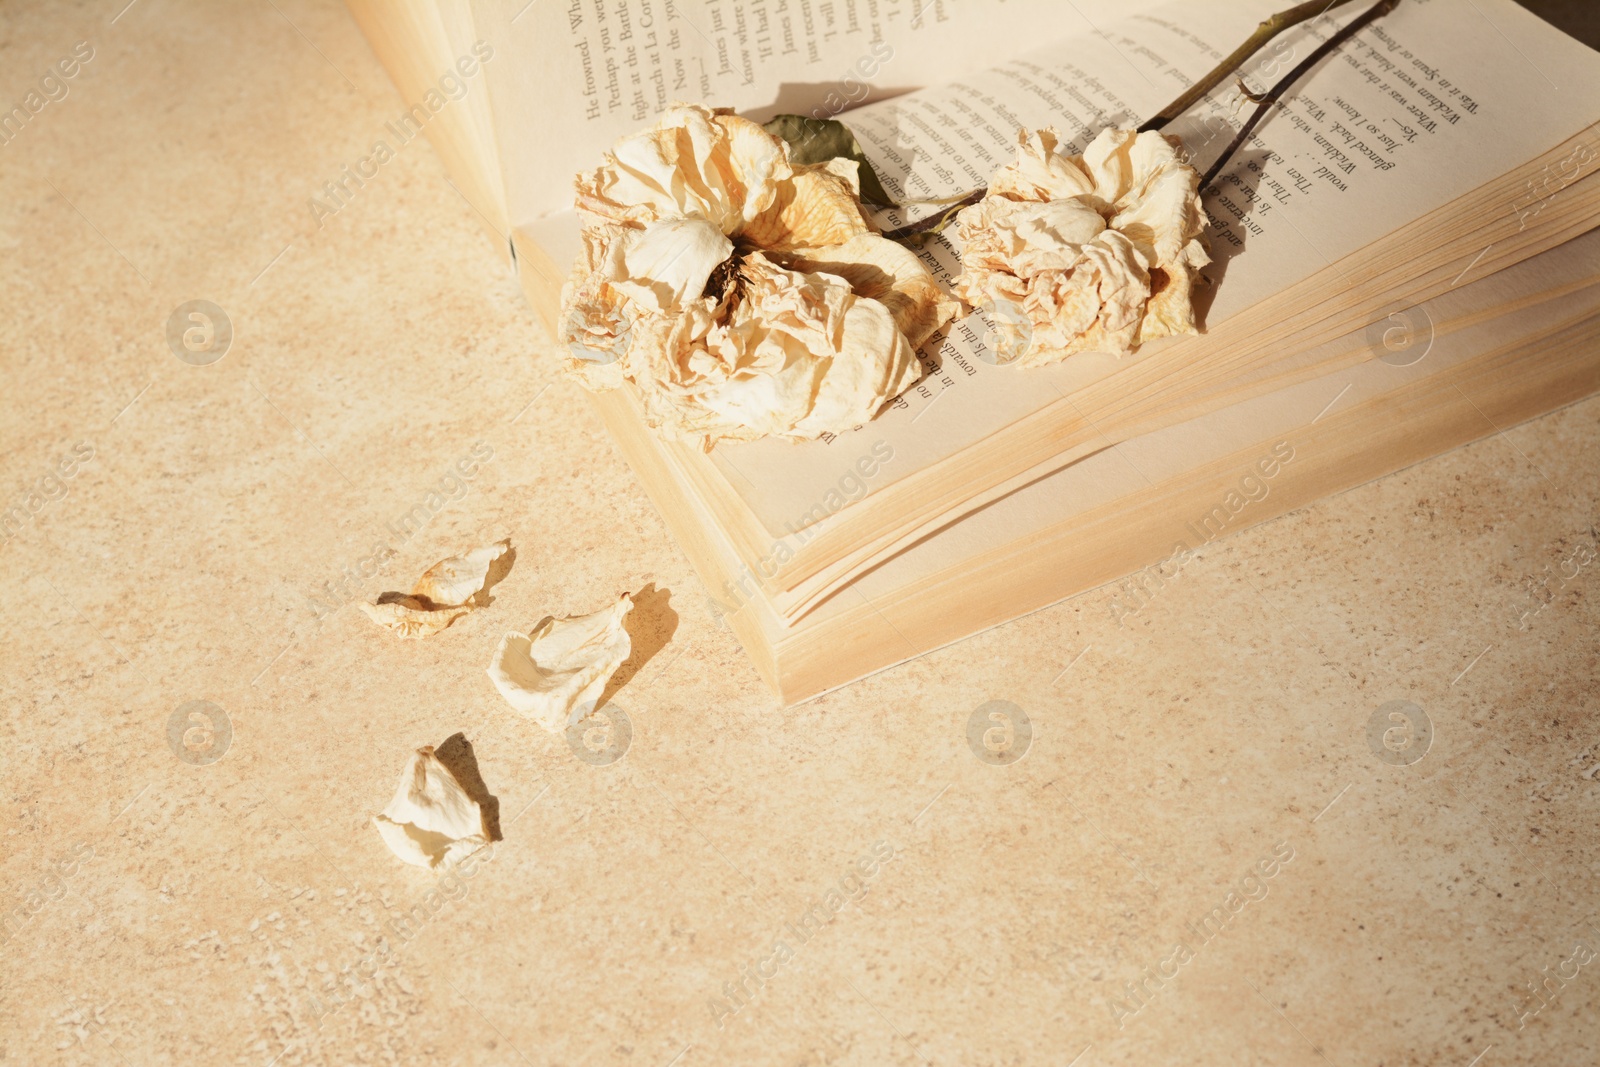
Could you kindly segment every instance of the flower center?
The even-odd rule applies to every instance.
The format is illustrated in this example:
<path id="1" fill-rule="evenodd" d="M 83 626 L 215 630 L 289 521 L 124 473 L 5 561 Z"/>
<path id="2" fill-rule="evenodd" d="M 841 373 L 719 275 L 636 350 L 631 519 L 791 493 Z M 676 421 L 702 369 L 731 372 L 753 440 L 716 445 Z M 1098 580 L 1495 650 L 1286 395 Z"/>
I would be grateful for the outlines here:
<path id="1" fill-rule="evenodd" d="M 719 307 L 726 303 L 736 303 L 742 298 L 744 286 L 743 268 L 748 249 L 736 243 L 734 251 L 712 271 L 707 280 L 703 295 L 711 297 Z"/>

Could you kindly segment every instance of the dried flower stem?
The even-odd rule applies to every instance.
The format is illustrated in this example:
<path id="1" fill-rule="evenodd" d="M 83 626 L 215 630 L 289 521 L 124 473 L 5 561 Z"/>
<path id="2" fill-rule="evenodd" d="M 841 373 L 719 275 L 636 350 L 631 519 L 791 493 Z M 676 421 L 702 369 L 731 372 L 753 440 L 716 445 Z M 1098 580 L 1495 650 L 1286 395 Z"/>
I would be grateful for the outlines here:
<path id="1" fill-rule="evenodd" d="M 1260 49 L 1285 30 L 1347 3 L 1352 0 L 1309 0 L 1265 19 L 1247 40 L 1209 73 L 1140 127 L 1138 133 L 1159 130 L 1186 110 L 1231 75 Z M 1247 97 L 1261 105 L 1235 140 L 1208 172 L 1200 187 L 1204 187 L 1250 133 L 1281 94 L 1333 48 L 1394 7 L 1398 0 L 1384 0 L 1320 47 L 1262 98 L 1246 92 Z M 980 202 L 987 193 L 987 187 L 981 187 L 952 203 L 950 207 L 918 221 L 882 234 L 888 239 L 898 241 L 943 229 L 961 209 Z"/>
<path id="2" fill-rule="evenodd" d="M 1198 187 L 1202 190 L 1209 186 L 1221 169 L 1248 139 L 1255 128 L 1289 88 L 1326 56 L 1372 22 L 1393 10 L 1399 0 L 1381 0 L 1377 4 L 1332 36 L 1309 55 L 1261 98 L 1257 108 L 1230 144 L 1212 164 L 1200 181 Z"/>
<path id="3" fill-rule="evenodd" d="M 1285 30 L 1352 1 L 1348 0 L 1310 0 L 1273 15 L 1263 21 L 1246 41 L 1208 74 L 1194 84 L 1175 100 L 1138 128 L 1140 133 L 1159 130 L 1182 114 L 1236 71 L 1259 50 Z"/>
<path id="4" fill-rule="evenodd" d="M 939 231 L 962 209 L 979 203 L 987 193 L 987 187 L 981 187 L 956 200 L 945 209 L 916 222 L 883 234 L 886 239 L 898 241 L 926 233 Z"/>

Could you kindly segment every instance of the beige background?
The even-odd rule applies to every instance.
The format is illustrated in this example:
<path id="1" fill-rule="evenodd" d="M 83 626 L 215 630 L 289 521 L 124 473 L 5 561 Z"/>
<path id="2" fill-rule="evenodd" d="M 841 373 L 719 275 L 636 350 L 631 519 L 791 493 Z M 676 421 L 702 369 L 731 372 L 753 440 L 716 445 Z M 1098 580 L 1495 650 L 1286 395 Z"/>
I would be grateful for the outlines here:
<path id="1" fill-rule="evenodd" d="M 1600 516 L 1600 400 L 1579 405 L 1217 544 L 1123 627 L 1101 589 L 788 711 L 771 700 L 577 388 L 558 377 L 553 353 L 424 139 L 409 143 L 320 228 L 306 201 L 364 155 L 403 105 L 342 7 L 297 0 L 232 5 L 116 1 L 0 7 L 0 101 L 10 105 L 84 38 L 96 55 L 0 154 L 0 462 L 9 506 L 81 441 L 95 453 L 0 551 L 4 564 L 0 885 L 10 936 L 0 947 L 0 1064 L 140 1064 L 1051 1064 L 1587 1064 L 1600 1060 L 1600 959 L 1536 1016 L 1527 986 L 1600 937 L 1599 749 L 1595 528 Z M 482 673 L 499 634 L 651 584 L 667 593 L 641 614 L 650 654 L 615 695 L 634 733 L 621 762 L 596 767 L 506 710 Z M 387 801 L 409 749 L 465 730 L 505 834 L 470 880 L 445 884 L 394 861 L 366 820 Z M 437 557 L 506 536 L 518 554 L 492 605 L 427 642 L 397 642 L 348 605 L 319 619 L 307 599 L 386 539 L 400 552 L 360 594 L 405 587 Z M 1031 717 L 1033 744 L 1020 763 L 990 767 L 967 748 L 967 718 L 988 700 L 1012 700 Z M 214 300 L 234 324 L 232 347 L 209 367 L 180 362 L 164 337 L 174 307 Z M 1423 706 L 1435 735 L 1421 762 L 1392 767 L 1368 748 L 1368 717 L 1395 698 Z M 222 707 L 235 733 L 220 761 L 194 766 L 168 748 L 168 716 L 191 699 Z M 384 531 L 480 440 L 494 459 L 409 542 Z M 895 850 L 854 901 L 802 943 L 787 930 L 881 840 Z M 1209 944 L 1187 933 L 1281 841 L 1294 856 Z M 747 1006 L 716 1024 L 709 1003 L 778 941 L 793 950 Z M 1118 1026 L 1113 1009 L 1187 937 L 1194 955 Z M 382 969 L 341 1002 L 330 990 L 386 938 Z M 1528 575 L 1548 579 L 1550 603 L 1519 626 Z M 386 925 L 413 906 L 425 917 L 407 941 Z"/>

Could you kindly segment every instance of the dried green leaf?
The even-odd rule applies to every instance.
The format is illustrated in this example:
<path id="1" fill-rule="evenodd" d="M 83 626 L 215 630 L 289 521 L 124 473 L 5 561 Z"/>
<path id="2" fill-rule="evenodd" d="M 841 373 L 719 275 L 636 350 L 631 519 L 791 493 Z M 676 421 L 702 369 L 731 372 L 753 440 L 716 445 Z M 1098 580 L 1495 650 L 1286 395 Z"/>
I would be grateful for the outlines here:
<path id="1" fill-rule="evenodd" d="M 763 126 L 766 130 L 789 144 L 791 162 L 802 165 L 822 163 L 835 158 L 854 160 L 859 166 L 859 179 L 863 202 L 878 207 L 894 207 L 898 206 L 890 199 L 852 132 L 839 120 L 815 118 L 791 114 L 777 115 Z"/>

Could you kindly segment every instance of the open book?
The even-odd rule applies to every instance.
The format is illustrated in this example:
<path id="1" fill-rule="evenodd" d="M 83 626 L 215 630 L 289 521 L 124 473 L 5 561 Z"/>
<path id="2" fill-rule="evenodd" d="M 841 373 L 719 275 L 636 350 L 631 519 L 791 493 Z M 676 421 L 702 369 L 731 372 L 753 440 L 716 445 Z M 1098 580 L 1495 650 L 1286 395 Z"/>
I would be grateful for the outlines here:
<path id="1" fill-rule="evenodd" d="M 595 402 L 763 675 L 791 702 L 1133 571 L 1162 582 L 1213 538 L 1582 397 L 1600 387 L 1596 318 L 1600 247 L 1588 234 L 1600 219 L 1600 57 L 1506 0 L 1460 5 L 1408 0 L 1318 65 L 1260 127 L 1205 197 L 1212 255 L 1202 335 L 1148 343 L 1131 357 L 1085 354 L 1031 370 L 997 364 L 982 314 L 961 318 L 923 347 L 926 377 L 866 426 L 825 441 L 722 444 L 709 454 L 650 432 L 627 391 L 597 395 Z M 495 12 L 475 4 L 440 9 L 427 44 L 398 45 L 397 17 L 354 7 L 404 92 L 428 61 L 481 38 L 494 46 L 484 92 L 436 142 L 509 246 L 531 302 L 553 329 L 560 286 L 576 252 L 576 221 L 567 208 L 571 175 L 675 98 L 737 107 L 761 119 L 779 110 L 824 116 L 872 96 L 888 96 L 842 112 L 892 196 L 919 199 L 972 190 L 1013 153 L 1017 128 L 1053 125 L 1078 149 L 1104 125 L 1135 126 L 1215 64 L 1283 0 L 1074 4 L 956 0 L 815 4 L 657 3 L 632 0 Z M 1241 96 L 1229 87 L 1171 125 L 1203 167 L 1234 136 Z M 1259 91 L 1354 15 L 1345 7 L 1280 37 L 1241 71 Z M 920 253 L 941 278 L 960 271 L 956 248 L 936 237 Z"/>

